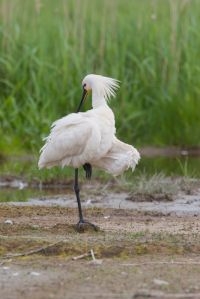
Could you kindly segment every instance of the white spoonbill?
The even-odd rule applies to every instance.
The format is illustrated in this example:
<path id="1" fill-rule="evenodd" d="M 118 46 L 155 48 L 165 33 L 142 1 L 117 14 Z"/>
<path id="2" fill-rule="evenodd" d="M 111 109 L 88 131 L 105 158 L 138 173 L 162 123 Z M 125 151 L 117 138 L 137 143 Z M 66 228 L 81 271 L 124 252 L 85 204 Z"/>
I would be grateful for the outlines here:
<path id="1" fill-rule="evenodd" d="M 56 165 L 65 166 L 70 166 L 75 168 L 75 178 L 74 189 L 78 205 L 79 215 L 79 221 L 77 225 L 78 230 L 83 230 L 85 224 L 90 225 L 96 230 L 96 226 L 84 220 L 81 205 L 79 194 L 78 173 L 78 167 L 83 166 L 87 178 L 91 178 L 93 166 L 101 169 L 115 176 L 121 174 L 129 168 L 134 169 L 140 158 L 139 152 L 131 145 L 125 143 L 116 138 L 115 120 L 114 115 L 107 103 L 111 96 L 115 96 L 115 90 L 119 87 L 118 80 L 99 75 L 89 74 L 83 79 L 82 83 L 83 91 L 82 98 L 76 113 L 72 113 L 56 121 L 52 125 L 49 137 L 45 138 L 46 142 L 42 148 L 38 164 L 39 168 L 49 168 Z M 85 112 L 79 112 L 83 103 L 91 89 L 92 93 L 92 109 Z"/>

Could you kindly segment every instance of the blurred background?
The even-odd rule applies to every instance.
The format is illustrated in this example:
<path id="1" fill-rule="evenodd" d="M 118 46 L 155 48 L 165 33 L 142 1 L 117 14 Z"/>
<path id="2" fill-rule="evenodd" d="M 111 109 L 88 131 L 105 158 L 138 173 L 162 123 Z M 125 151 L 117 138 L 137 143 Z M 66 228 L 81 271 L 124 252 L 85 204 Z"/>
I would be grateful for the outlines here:
<path id="1" fill-rule="evenodd" d="M 137 171 L 158 172 L 164 171 L 167 175 L 177 174 L 199 176 L 200 116 L 200 8 L 198 0 L 96 0 L 34 0 L 30 1 L 16 0 L 0 0 L 0 140 L 1 174 L 26 173 L 26 177 L 54 176 L 57 170 L 39 173 L 37 169 L 37 161 L 43 138 L 48 134 L 51 123 L 62 116 L 75 111 L 81 96 L 81 81 L 86 74 L 93 73 L 109 76 L 121 80 L 121 86 L 116 98 L 111 100 L 110 105 L 116 116 L 117 135 L 121 139 L 139 148 L 144 156 Z M 88 100 L 84 109 L 90 109 L 92 101 Z M 32 163 L 21 163 L 27 160 Z"/>

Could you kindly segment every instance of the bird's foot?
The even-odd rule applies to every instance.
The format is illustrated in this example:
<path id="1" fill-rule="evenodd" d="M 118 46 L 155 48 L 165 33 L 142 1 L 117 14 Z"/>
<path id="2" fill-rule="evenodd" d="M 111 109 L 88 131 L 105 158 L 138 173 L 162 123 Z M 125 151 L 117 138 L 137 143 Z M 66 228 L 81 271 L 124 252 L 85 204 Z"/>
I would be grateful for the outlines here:
<path id="1" fill-rule="evenodd" d="M 86 162 L 83 166 L 84 170 L 85 170 L 86 176 L 87 179 L 91 179 L 92 173 L 92 168 L 91 164 L 87 163 Z"/>
<path id="2" fill-rule="evenodd" d="M 99 227 L 95 225 L 94 224 L 84 220 L 83 218 L 81 221 L 80 219 L 76 226 L 76 230 L 79 232 L 84 232 L 84 231 L 89 229 L 91 228 L 96 231 L 99 231 Z"/>

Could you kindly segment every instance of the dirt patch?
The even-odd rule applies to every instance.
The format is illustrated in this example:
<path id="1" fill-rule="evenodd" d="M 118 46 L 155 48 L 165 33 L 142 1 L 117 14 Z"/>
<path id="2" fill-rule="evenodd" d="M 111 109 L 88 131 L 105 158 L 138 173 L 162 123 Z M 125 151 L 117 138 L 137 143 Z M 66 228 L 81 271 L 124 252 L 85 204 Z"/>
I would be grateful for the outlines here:
<path id="1" fill-rule="evenodd" d="M 199 284 L 200 274 L 199 256 L 200 246 L 200 226 L 199 217 L 168 215 L 168 216 L 158 213 L 106 208 L 88 208 L 84 210 L 86 218 L 100 227 L 100 232 L 90 230 L 80 234 L 75 229 L 74 225 L 77 221 L 77 209 L 64 207 L 28 206 L 17 206 L 2 204 L 0 211 L 0 283 L 1 295 L 3 299 L 16 298 L 82 298 L 144 298 L 148 297 L 153 298 L 160 294 L 162 299 L 167 293 L 169 298 L 176 298 L 175 295 L 180 294 L 194 295 L 194 297 L 178 297 L 182 298 L 199 298 L 200 288 Z M 84 254 L 89 253 L 92 248 L 95 258 L 101 263 L 94 263 L 91 254 L 80 259 L 72 260 L 72 258 Z"/>
<path id="2" fill-rule="evenodd" d="M 126 198 L 126 200 L 130 200 L 136 202 L 147 202 L 160 201 L 164 202 L 173 201 L 173 196 L 170 194 L 165 194 L 159 193 L 161 194 L 137 194 L 131 195 Z"/>

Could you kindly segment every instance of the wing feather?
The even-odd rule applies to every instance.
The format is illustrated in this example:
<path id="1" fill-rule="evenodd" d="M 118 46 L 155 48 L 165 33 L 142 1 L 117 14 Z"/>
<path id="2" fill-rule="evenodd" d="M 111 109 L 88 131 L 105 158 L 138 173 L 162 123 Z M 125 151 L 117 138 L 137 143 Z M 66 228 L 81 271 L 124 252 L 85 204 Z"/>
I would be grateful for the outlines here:
<path id="1" fill-rule="evenodd" d="M 80 164 L 84 164 L 90 159 L 95 156 L 95 148 L 97 149 L 100 143 L 101 136 L 99 131 L 93 119 L 88 117 L 83 113 L 72 113 L 67 116 L 62 118 L 58 120 L 52 124 L 50 135 L 46 138 L 46 142 L 42 148 L 41 153 L 38 164 L 39 168 L 47 167 L 51 167 L 55 165 L 70 165 L 77 168 Z"/>
<path id="2" fill-rule="evenodd" d="M 100 160 L 93 161 L 92 165 L 104 170 L 105 171 L 115 176 L 122 174 L 122 173 L 129 168 L 131 168 L 132 172 L 140 159 L 140 155 L 138 151 L 132 146 L 121 141 L 115 137 L 113 141 L 112 146 L 105 156 L 99 159 Z"/>

